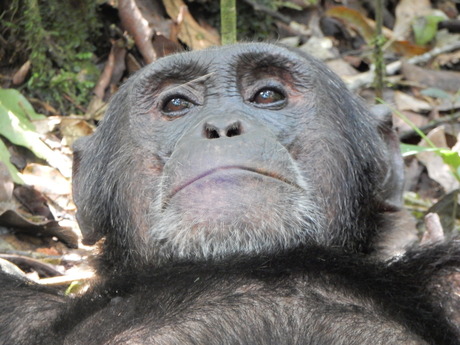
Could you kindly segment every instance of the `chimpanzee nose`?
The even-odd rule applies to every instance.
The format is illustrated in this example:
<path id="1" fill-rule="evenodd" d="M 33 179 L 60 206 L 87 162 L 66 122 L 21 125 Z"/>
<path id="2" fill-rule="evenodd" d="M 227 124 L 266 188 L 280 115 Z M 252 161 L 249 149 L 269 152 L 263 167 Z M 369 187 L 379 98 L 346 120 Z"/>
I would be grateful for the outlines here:
<path id="1" fill-rule="evenodd" d="M 203 128 L 203 137 L 207 139 L 228 138 L 241 135 L 243 132 L 244 128 L 240 120 L 232 119 L 213 119 L 204 123 Z"/>

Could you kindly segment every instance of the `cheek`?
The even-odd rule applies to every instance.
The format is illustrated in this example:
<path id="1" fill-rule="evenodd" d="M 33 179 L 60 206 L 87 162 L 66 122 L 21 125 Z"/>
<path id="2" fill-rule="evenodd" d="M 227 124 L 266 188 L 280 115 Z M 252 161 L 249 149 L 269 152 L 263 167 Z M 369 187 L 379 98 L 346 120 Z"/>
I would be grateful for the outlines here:
<path id="1" fill-rule="evenodd" d="M 158 203 L 161 198 L 161 175 L 163 170 L 163 166 L 158 157 L 145 154 L 142 158 L 137 160 L 130 168 L 130 172 L 126 178 L 130 181 L 125 184 L 125 190 L 123 194 L 127 196 L 124 202 L 129 211 L 131 227 L 137 230 L 141 235 L 147 232 L 151 226 L 149 217 L 146 216 L 150 211 Z"/>
<path id="2" fill-rule="evenodd" d="M 134 117 L 130 120 L 130 133 L 133 144 L 142 154 L 141 160 L 149 158 L 149 162 L 144 163 L 147 169 L 152 169 L 153 173 L 160 168 L 160 174 L 164 164 L 171 155 L 176 146 L 178 138 L 183 137 L 195 123 L 190 121 L 190 117 L 185 116 L 172 120 L 168 120 L 157 112 L 146 114 Z"/>

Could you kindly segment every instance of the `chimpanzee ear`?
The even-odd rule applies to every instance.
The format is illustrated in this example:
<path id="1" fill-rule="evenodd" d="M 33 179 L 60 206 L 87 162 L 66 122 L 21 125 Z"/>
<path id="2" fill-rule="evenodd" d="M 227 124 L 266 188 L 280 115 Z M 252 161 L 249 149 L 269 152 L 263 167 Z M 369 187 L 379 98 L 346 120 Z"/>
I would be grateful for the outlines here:
<path id="1" fill-rule="evenodd" d="M 81 169 L 82 159 L 84 152 L 87 147 L 91 136 L 80 138 L 73 144 L 73 157 L 72 178 L 73 198 L 75 203 L 78 207 L 85 204 L 84 200 L 88 198 L 88 188 L 81 186 L 86 183 L 87 178 L 84 171 Z M 88 216 L 84 206 L 78 209 L 76 216 L 83 238 L 82 242 L 86 245 L 91 245 L 97 242 L 102 236 L 102 234 L 95 230 L 90 221 L 88 221 Z"/>
<path id="2" fill-rule="evenodd" d="M 80 168 L 81 158 L 83 152 L 85 147 L 86 147 L 89 140 L 89 137 L 83 137 L 79 138 L 74 142 L 72 146 L 73 156 L 73 161 L 72 172 L 74 183 L 75 181 L 75 176 L 77 175 Z"/>
<path id="3" fill-rule="evenodd" d="M 376 120 L 378 131 L 386 145 L 384 154 L 388 170 L 380 186 L 381 190 L 381 197 L 383 202 L 392 206 L 401 207 L 403 203 L 404 175 L 404 163 L 400 152 L 399 139 L 392 126 L 392 114 L 390 109 L 384 105 L 376 105 L 371 108 L 372 114 Z"/>

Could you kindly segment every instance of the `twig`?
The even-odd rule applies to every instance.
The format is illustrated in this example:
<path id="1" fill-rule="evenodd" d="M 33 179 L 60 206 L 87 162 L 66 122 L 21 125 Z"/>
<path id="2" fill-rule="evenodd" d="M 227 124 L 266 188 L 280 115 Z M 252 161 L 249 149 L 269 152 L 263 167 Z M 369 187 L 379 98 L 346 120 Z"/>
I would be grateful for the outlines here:
<path id="1" fill-rule="evenodd" d="M 103 99 L 105 91 L 110 82 L 110 81 L 113 71 L 115 63 L 115 46 L 112 41 L 112 46 L 106 63 L 97 83 L 96 86 L 93 91 L 95 94 L 99 99 Z"/>
<path id="2" fill-rule="evenodd" d="M 260 4 L 255 1 L 251 0 L 244 0 L 246 3 L 253 7 L 254 10 L 257 11 L 262 12 L 271 16 L 274 18 L 279 20 L 285 24 L 289 25 L 292 21 L 289 17 L 282 14 L 278 12 L 273 10 L 266 6 Z"/>
<path id="3" fill-rule="evenodd" d="M 374 77 L 374 71 L 370 69 L 370 71 L 362 73 L 356 76 L 348 76 L 343 78 L 350 90 L 356 90 L 361 88 L 370 86 L 372 84 Z M 456 42 L 442 47 L 436 48 L 428 52 L 418 56 L 408 59 L 407 62 L 411 64 L 417 64 L 429 61 L 431 59 L 436 56 L 446 52 L 452 51 L 460 48 L 460 42 Z M 386 66 L 386 75 L 393 75 L 399 71 L 402 65 L 402 61 L 398 61 L 391 63 Z"/>
<path id="4" fill-rule="evenodd" d="M 77 272 L 79 273 L 74 273 L 69 275 L 59 276 L 50 278 L 46 278 L 40 279 L 37 282 L 41 285 L 52 286 L 67 285 L 75 281 L 86 281 L 91 279 L 95 276 L 94 272 Z"/>
<path id="5" fill-rule="evenodd" d="M 425 133 L 430 130 L 440 125 L 441 124 L 452 122 L 460 118 L 460 112 L 449 116 L 445 116 L 439 119 L 435 120 L 434 120 L 426 125 L 418 127 L 420 128 L 418 129 Z M 403 141 L 412 137 L 417 134 L 414 130 L 410 130 L 404 132 L 400 134 L 399 138 Z"/>
<path id="6" fill-rule="evenodd" d="M 69 101 L 71 103 L 77 108 L 84 113 L 86 113 L 87 109 L 86 109 L 75 101 L 71 96 L 65 93 L 63 93 L 63 97 Z"/>
<path id="7" fill-rule="evenodd" d="M 0 257 L 13 263 L 16 265 L 25 265 L 43 273 L 49 276 L 54 276 L 61 275 L 61 273 L 55 269 L 52 265 L 48 264 L 32 258 L 19 255 L 7 254 L 0 254 Z"/>

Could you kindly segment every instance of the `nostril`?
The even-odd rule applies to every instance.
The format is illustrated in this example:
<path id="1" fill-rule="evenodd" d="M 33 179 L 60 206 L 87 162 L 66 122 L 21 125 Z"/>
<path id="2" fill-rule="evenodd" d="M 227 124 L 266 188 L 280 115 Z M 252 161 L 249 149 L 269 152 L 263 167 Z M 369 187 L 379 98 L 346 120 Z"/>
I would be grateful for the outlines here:
<path id="1" fill-rule="evenodd" d="M 209 122 L 205 123 L 203 127 L 203 137 L 207 139 L 229 138 L 241 135 L 243 132 L 243 127 L 240 121 L 235 121 L 229 122 L 225 121 L 224 123 L 217 123 L 219 124 Z"/>
<path id="2" fill-rule="evenodd" d="M 238 122 L 236 122 L 230 126 L 226 129 L 226 135 L 227 137 L 231 137 L 241 135 L 241 124 Z"/>
<path id="3" fill-rule="evenodd" d="M 218 130 L 213 126 L 209 125 L 206 125 L 204 129 L 204 136 L 208 139 L 215 139 L 220 137 Z"/>

